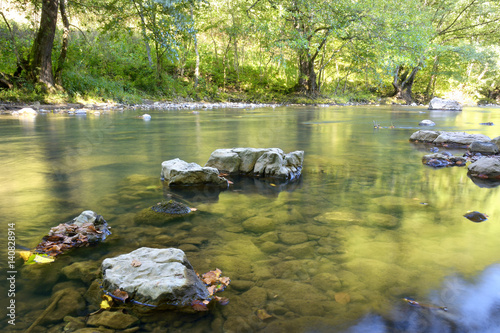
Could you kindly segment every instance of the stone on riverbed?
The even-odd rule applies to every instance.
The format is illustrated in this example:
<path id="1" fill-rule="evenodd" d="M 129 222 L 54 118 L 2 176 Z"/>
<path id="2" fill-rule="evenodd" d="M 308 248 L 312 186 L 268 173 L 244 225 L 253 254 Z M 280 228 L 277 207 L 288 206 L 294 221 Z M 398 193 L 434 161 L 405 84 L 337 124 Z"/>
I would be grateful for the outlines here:
<path id="1" fill-rule="evenodd" d="M 286 154 L 279 148 L 233 148 L 231 149 L 218 149 L 213 152 L 205 166 L 217 168 L 221 172 L 228 173 L 232 175 L 241 175 L 248 176 L 267 177 L 292 180 L 298 178 L 301 172 L 304 155 L 304 151 L 296 151 Z"/>
<path id="2" fill-rule="evenodd" d="M 466 158 L 459 156 L 455 156 L 438 153 L 426 155 L 422 157 L 422 163 L 435 168 L 450 166 L 466 166 Z"/>
<path id="3" fill-rule="evenodd" d="M 216 168 L 208 167 L 202 167 L 195 163 L 188 163 L 178 158 L 162 162 L 161 178 L 170 186 L 202 185 L 215 185 L 221 188 L 228 188 L 228 183 L 226 179 L 219 176 L 219 172 Z"/>
<path id="4" fill-rule="evenodd" d="M 458 101 L 452 100 L 443 99 L 438 97 L 435 97 L 430 101 L 428 109 L 431 110 L 437 110 L 458 111 L 462 111 L 462 107 L 460 103 Z"/>
<path id="5" fill-rule="evenodd" d="M 130 300 L 160 308 L 168 308 L 175 306 L 182 308 L 189 306 L 193 300 L 203 300 L 209 298 L 209 293 L 205 285 L 198 277 L 183 251 L 175 248 L 158 249 L 154 248 L 142 247 L 132 252 L 104 260 L 101 266 L 103 277 L 103 286 L 104 290 L 111 292 L 117 289 L 127 292 Z"/>

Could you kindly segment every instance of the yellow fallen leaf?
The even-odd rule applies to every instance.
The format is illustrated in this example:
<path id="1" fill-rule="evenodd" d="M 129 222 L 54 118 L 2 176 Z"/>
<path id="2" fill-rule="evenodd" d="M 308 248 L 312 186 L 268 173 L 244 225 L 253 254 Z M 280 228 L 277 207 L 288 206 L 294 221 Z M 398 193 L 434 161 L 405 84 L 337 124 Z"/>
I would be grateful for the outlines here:
<path id="1" fill-rule="evenodd" d="M 20 251 L 19 254 L 22 259 L 26 262 L 32 254 L 30 251 Z"/>
<path id="2" fill-rule="evenodd" d="M 265 311 L 267 310 L 262 309 L 258 309 L 257 312 L 257 317 L 261 320 L 263 321 L 267 319 L 272 317 L 273 316 L 269 314 Z"/>
<path id="3" fill-rule="evenodd" d="M 34 259 L 35 262 L 38 263 L 50 263 L 54 261 L 55 259 L 53 257 L 47 256 L 49 257 L 45 257 L 38 255 L 36 255 Z"/>
<path id="4" fill-rule="evenodd" d="M 336 302 L 340 303 L 340 304 L 344 305 L 350 302 L 350 296 L 348 293 L 344 292 L 339 292 L 335 294 L 335 298 Z"/>
<path id="5" fill-rule="evenodd" d="M 102 297 L 103 301 L 100 304 L 100 309 L 105 310 L 109 310 L 111 307 L 112 301 L 113 303 L 113 298 L 111 296 L 107 295 L 103 295 Z"/>

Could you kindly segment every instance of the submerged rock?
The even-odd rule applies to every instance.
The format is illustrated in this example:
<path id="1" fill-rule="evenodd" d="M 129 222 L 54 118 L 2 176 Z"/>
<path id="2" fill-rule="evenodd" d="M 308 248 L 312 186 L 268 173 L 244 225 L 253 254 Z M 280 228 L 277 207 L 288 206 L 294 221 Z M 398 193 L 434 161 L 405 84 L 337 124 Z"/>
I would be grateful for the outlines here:
<path id="1" fill-rule="evenodd" d="M 158 225 L 175 220 L 181 218 L 190 213 L 193 209 L 182 203 L 172 200 L 166 202 L 160 202 L 153 206 L 142 210 L 134 217 L 134 222 L 137 224 L 143 224 Z"/>
<path id="2" fill-rule="evenodd" d="M 103 312 L 90 316 L 87 321 L 87 325 L 91 326 L 95 326 L 99 327 L 102 326 L 114 329 L 122 330 L 127 328 L 138 322 L 139 320 L 138 318 L 129 314 L 126 314 L 120 311 L 103 311 Z"/>
<path id="3" fill-rule="evenodd" d="M 132 252 L 104 260 L 101 266 L 103 277 L 102 285 L 105 291 L 111 292 L 118 289 L 127 293 L 130 300 L 149 306 L 163 308 L 169 308 L 173 306 L 182 307 L 189 306 L 194 300 L 204 300 L 209 298 L 209 293 L 205 285 L 196 274 L 185 254 L 182 250 L 174 248 L 161 249 L 142 247 Z"/>
<path id="4" fill-rule="evenodd" d="M 304 155 L 304 151 L 296 151 L 286 154 L 279 148 L 234 148 L 230 149 L 218 149 L 213 152 L 205 166 L 217 168 L 221 172 L 227 173 L 233 175 L 238 175 L 262 177 L 268 177 L 280 179 L 295 179 L 299 177 L 301 172 Z"/>
<path id="5" fill-rule="evenodd" d="M 161 178 L 170 186 L 179 186 L 202 185 L 215 185 L 222 188 L 227 188 L 228 184 L 227 179 L 219 176 L 219 172 L 216 168 L 210 167 L 202 167 L 195 163 L 188 163 L 177 158 L 172 160 L 164 161 L 162 164 Z"/>
<path id="6" fill-rule="evenodd" d="M 440 97 L 435 97 L 430 101 L 428 109 L 431 110 L 441 110 L 458 111 L 462 111 L 462 107 L 460 103 L 457 101 L 449 99 L 450 100 L 439 98 Z"/>

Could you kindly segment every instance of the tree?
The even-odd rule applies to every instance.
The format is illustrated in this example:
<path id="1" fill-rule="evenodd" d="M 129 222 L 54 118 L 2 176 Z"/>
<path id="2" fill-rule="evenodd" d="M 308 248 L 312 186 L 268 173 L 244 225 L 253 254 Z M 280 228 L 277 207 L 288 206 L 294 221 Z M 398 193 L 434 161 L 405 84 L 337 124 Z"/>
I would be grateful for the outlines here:
<path id="1" fill-rule="evenodd" d="M 43 0 L 42 3 L 40 25 L 30 53 L 29 66 L 30 77 L 35 81 L 43 84 L 49 89 L 54 87 L 54 77 L 52 67 L 52 52 L 56 30 L 59 5 L 59 0 Z"/>

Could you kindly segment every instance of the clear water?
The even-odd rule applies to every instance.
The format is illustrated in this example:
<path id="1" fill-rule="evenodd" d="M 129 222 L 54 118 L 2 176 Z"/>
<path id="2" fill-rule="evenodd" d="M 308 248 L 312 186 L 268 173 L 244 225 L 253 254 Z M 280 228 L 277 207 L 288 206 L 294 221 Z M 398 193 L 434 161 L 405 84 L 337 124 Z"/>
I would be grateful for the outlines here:
<path id="1" fill-rule="evenodd" d="M 35 246 L 51 227 L 69 220 L 88 208 L 102 215 L 112 228 L 113 235 L 97 247 L 81 248 L 63 255 L 51 265 L 23 266 L 20 259 L 16 260 L 16 326 L 9 325 L 4 314 L 0 320 L 0 329 L 23 332 L 41 316 L 58 290 L 70 288 L 75 290 L 76 312 L 70 315 L 81 318 L 98 308 L 97 302 L 78 296 L 86 293 L 102 260 L 143 247 L 177 247 L 184 250 L 195 269 L 201 273 L 217 268 L 232 279 L 232 285 L 220 295 L 231 299 L 227 306 L 218 306 L 209 313 L 189 314 L 165 313 L 160 316 L 140 316 L 139 332 L 345 332 L 477 332 L 499 329 L 493 313 L 498 311 L 499 296 L 487 290 L 498 290 L 500 273 L 495 264 L 500 260 L 500 204 L 500 188 L 480 188 L 468 178 L 466 168 L 433 169 L 422 165 L 421 159 L 430 147 L 407 141 L 422 119 L 433 119 L 437 130 L 481 133 L 493 138 L 499 135 L 498 126 L 482 126 L 483 121 L 500 124 L 500 113 L 494 108 L 466 108 L 461 112 L 432 112 L 420 107 L 363 106 L 359 107 L 292 107 L 187 111 L 146 111 L 153 116 L 151 122 L 135 118 L 143 111 L 113 111 L 99 115 L 76 116 L 57 114 L 38 115 L 35 119 L 0 116 L 0 213 L 5 244 L 8 223 L 15 223 L 16 243 L 30 248 Z M 161 162 L 175 158 L 203 165 L 215 149 L 233 147 L 279 147 L 285 151 L 304 150 L 306 158 L 300 182 L 285 185 L 259 180 L 239 180 L 225 192 L 176 193 L 163 186 L 160 180 Z M 136 225 L 133 217 L 141 210 L 153 205 L 170 194 L 199 209 L 184 220 L 165 225 Z M 61 332 L 67 322 L 47 315 L 32 332 Z M 487 222 L 474 223 L 462 217 L 469 209 L 489 214 Z M 244 222 L 249 221 L 272 221 L 270 229 L 251 231 Z M 8 285 L 2 286 L 0 299 L 4 310 L 9 303 Z M 80 264 L 81 276 L 68 275 L 64 268 Z M 403 297 L 411 297 L 425 306 L 412 306 L 403 301 Z M 2 259 L 3 276 L 7 275 L 6 260 Z M 384 128 L 374 130 L 374 120 Z M 0 252 L 7 259 L 6 245 Z M 263 311 L 272 317 L 263 320 Z M 446 306 L 447 312 L 433 307 Z"/>

